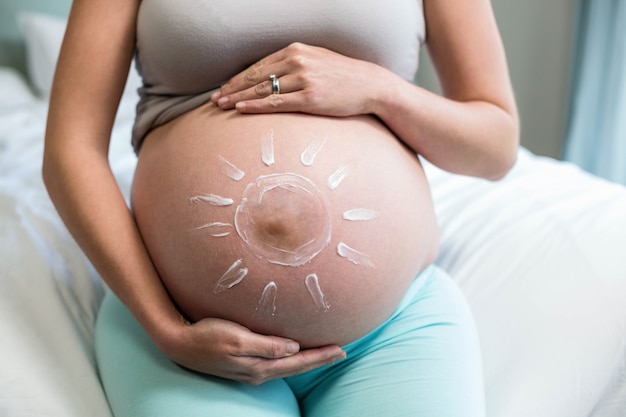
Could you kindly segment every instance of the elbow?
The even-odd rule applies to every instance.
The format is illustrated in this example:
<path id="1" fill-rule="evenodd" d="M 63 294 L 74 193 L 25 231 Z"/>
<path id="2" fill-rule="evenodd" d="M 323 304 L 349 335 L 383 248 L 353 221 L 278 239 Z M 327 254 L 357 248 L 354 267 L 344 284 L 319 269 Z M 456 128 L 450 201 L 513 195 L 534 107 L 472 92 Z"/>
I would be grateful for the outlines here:
<path id="1" fill-rule="evenodd" d="M 48 146 L 44 146 L 44 153 L 41 168 L 41 177 L 48 194 L 53 201 L 57 193 L 55 192 L 58 188 L 60 183 L 60 178 L 62 177 L 61 166 L 58 159 L 58 155 L 51 151 Z"/>
<path id="2" fill-rule="evenodd" d="M 490 181 L 498 181 L 503 179 L 512 169 L 514 167 L 517 160 L 519 146 L 519 142 L 516 140 L 510 143 L 504 150 L 500 152 L 497 162 L 493 164 L 492 169 L 485 178 Z"/>
<path id="3" fill-rule="evenodd" d="M 511 170 L 515 164 L 517 157 L 517 151 L 502 160 L 498 161 L 492 168 L 483 178 L 490 181 L 495 182 L 503 179 Z"/>
<path id="4" fill-rule="evenodd" d="M 44 156 L 41 168 L 41 175 L 45 186 L 48 188 L 51 182 L 51 179 L 54 178 L 52 165 L 50 161 L 50 158 L 45 155 Z"/>
<path id="5" fill-rule="evenodd" d="M 54 185 L 55 180 L 58 176 L 53 159 L 49 154 L 49 152 L 44 151 L 44 155 L 41 168 L 41 174 L 43 182 L 49 194 Z"/>
<path id="6" fill-rule="evenodd" d="M 54 170 L 50 161 L 50 158 L 44 154 L 44 156 L 41 168 L 41 174 L 43 182 L 45 187 L 50 194 L 50 189 L 52 185 L 52 181 L 54 177 Z"/>
<path id="7" fill-rule="evenodd" d="M 516 117 L 511 117 L 510 123 L 500 136 L 498 140 L 498 145 L 493 147 L 495 150 L 493 158 L 493 162 L 490 167 L 484 178 L 490 181 L 498 181 L 504 178 L 511 170 L 514 166 L 517 160 L 520 141 L 519 127 L 519 123 Z"/>

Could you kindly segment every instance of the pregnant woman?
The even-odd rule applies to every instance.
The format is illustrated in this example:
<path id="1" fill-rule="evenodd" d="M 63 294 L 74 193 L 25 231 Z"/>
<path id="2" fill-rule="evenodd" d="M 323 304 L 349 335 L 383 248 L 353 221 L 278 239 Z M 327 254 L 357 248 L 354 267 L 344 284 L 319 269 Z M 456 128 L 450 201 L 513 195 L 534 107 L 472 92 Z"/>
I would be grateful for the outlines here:
<path id="1" fill-rule="evenodd" d="M 52 91 L 43 170 L 50 196 L 68 227 L 111 290 L 103 302 L 96 327 L 98 363 L 109 401 L 115 416 L 357 416 L 481 416 L 484 412 L 479 348 L 468 307 L 450 279 L 432 264 L 437 254 L 438 234 L 429 188 L 417 154 L 452 172 L 498 180 L 513 166 L 518 140 L 518 121 L 501 42 L 488 0 L 259 1 L 75 0 L 73 5 Z M 116 184 L 106 157 L 115 113 L 133 55 L 143 80 L 132 139 L 138 159 L 129 210 Z M 442 85 L 441 97 L 412 84 L 421 45 L 426 44 Z"/>

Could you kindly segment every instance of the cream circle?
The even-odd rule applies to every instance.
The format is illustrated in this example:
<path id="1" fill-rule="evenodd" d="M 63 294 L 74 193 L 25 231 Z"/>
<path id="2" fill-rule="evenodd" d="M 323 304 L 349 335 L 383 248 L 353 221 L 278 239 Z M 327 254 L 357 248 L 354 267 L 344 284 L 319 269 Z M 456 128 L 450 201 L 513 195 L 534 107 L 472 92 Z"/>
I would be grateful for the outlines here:
<path id="1" fill-rule="evenodd" d="M 243 194 L 241 202 L 236 210 L 234 222 L 237 232 L 241 238 L 253 251 L 256 255 L 274 264 L 296 267 L 311 261 L 316 256 L 329 244 L 331 236 L 331 218 L 329 206 L 325 198 L 312 181 L 300 175 L 292 173 L 279 173 L 257 177 L 255 182 L 248 184 Z M 259 210 L 263 207 L 268 197 L 277 192 L 288 193 L 289 198 L 295 200 L 298 204 L 307 208 L 307 235 L 302 239 L 303 243 L 295 249 L 271 244 L 255 225 L 259 224 L 266 219 L 257 218 Z"/>

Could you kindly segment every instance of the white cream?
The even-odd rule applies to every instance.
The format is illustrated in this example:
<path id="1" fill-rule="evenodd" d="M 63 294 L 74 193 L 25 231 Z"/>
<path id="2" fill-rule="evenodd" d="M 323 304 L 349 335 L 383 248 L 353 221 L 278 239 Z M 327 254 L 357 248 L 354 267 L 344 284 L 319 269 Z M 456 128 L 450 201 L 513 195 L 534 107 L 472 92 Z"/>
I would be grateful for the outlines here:
<path id="1" fill-rule="evenodd" d="M 193 203 L 204 202 L 208 203 L 215 206 L 228 206 L 233 204 L 235 201 L 229 198 L 226 198 L 212 194 L 205 194 L 203 195 L 195 196 L 190 198 L 189 201 Z"/>
<path id="2" fill-rule="evenodd" d="M 262 161 L 266 166 L 270 166 L 275 163 L 274 146 L 273 141 L 274 143 L 274 131 L 270 130 L 261 140 Z"/>
<path id="3" fill-rule="evenodd" d="M 229 289 L 238 284 L 247 276 L 248 272 L 248 267 L 242 267 L 243 262 L 241 258 L 233 263 L 229 269 L 225 272 L 216 285 L 213 290 L 214 293 L 217 294 Z"/>
<path id="4" fill-rule="evenodd" d="M 374 210 L 362 208 L 355 209 L 349 210 L 343 213 L 343 219 L 350 221 L 367 221 L 375 219 L 380 216 L 380 213 Z"/>
<path id="5" fill-rule="evenodd" d="M 207 229 L 212 237 L 223 237 L 227 236 L 231 233 L 229 229 L 234 226 L 231 224 L 219 222 L 212 222 L 195 228 L 195 230 L 202 230 Z"/>
<path id="6" fill-rule="evenodd" d="M 332 174 L 328 177 L 327 182 L 327 187 L 333 192 L 344 180 L 350 172 L 350 167 L 346 165 L 340 167 Z"/>
<path id="7" fill-rule="evenodd" d="M 305 149 L 302 153 L 300 159 L 302 164 L 308 167 L 312 166 L 317 156 L 324 146 L 326 142 L 326 139 L 319 139 L 310 143 Z"/>
<path id="8" fill-rule="evenodd" d="M 296 267 L 309 262 L 321 252 L 331 241 L 331 218 L 330 209 L 324 196 L 316 187 L 314 183 L 301 175 L 290 173 L 280 173 L 257 177 L 256 182 L 249 184 L 244 191 L 240 205 L 237 207 L 234 221 L 237 232 L 241 238 L 254 252 L 258 257 L 264 259 L 273 264 Z M 284 193 L 284 196 L 293 199 L 299 199 L 299 203 L 308 206 L 312 214 L 309 220 L 311 224 L 310 233 L 299 247 L 295 248 L 278 247 L 269 243 L 264 234 L 259 232 L 257 224 L 264 219 L 257 219 L 258 214 L 266 211 L 258 209 L 263 207 L 266 197 L 273 192 Z"/>
<path id="9" fill-rule="evenodd" d="M 274 317 L 276 310 L 276 305 L 277 287 L 276 283 L 272 281 L 268 283 L 264 289 L 258 304 L 257 311 L 263 313 L 270 314 Z"/>
<path id="10" fill-rule="evenodd" d="M 314 302 L 317 307 L 322 311 L 329 311 L 330 305 L 326 300 L 324 295 L 320 287 L 318 278 L 316 274 L 311 274 L 306 277 L 305 282 L 306 287 Z"/>
<path id="11" fill-rule="evenodd" d="M 236 166 L 221 156 L 219 156 L 222 166 L 222 172 L 230 178 L 236 181 L 240 181 L 245 175 L 245 172 L 236 167 Z"/>
<path id="12" fill-rule="evenodd" d="M 337 247 L 337 251 L 338 255 L 346 259 L 354 264 L 371 268 L 375 267 L 369 256 L 350 247 L 344 243 L 340 242 Z"/>

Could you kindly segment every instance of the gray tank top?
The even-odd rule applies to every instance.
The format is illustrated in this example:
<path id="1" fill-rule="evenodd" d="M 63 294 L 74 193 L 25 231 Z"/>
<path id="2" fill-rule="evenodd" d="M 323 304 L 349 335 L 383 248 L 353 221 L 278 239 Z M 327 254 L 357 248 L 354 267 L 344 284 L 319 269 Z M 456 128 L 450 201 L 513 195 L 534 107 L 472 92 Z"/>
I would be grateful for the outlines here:
<path id="1" fill-rule="evenodd" d="M 144 137 L 151 130 L 207 102 L 213 92 L 231 77 L 264 57 L 296 41 L 327 48 L 347 56 L 376 63 L 390 70 L 407 80 L 412 80 L 417 70 L 419 51 L 425 39 L 425 27 L 422 0 L 254 0 L 141 0 L 137 23 L 136 58 L 137 68 L 143 79 L 132 138 L 134 148 L 137 153 Z"/>

